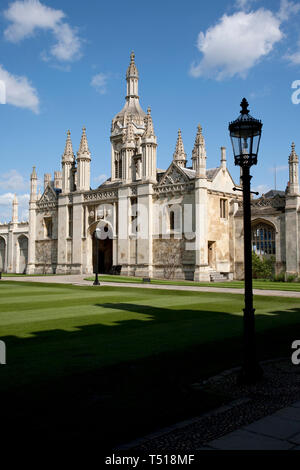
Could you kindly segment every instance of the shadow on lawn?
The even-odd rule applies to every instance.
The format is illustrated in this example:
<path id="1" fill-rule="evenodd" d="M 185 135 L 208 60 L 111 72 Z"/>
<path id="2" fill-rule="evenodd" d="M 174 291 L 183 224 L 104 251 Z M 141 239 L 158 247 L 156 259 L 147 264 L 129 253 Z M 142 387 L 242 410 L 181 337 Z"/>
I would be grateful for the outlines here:
<path id="1" fill-rule="evenodd" d="M 201 388 L 195 389 L 192 384 L 229 367 L 240 365 L 242 356 L 241 332 L 242 317 L 228 313 L 203 310 L 177 310 L 130 303 L 95 304 L 103 309 L 113 309 L 145 315 L 148 318 L 120 320 L 111 325 L 99 324 L 78 326 L 76 331 L 64 331 L 59 329 L 35 332 L 33 337 L 21 339 L 13 336 L 1 337 L 7 344 L 8 365 L 1 369 L 1 388 L 8 380 L 9 389 L 3 396 L 6 407 L 1 409 L 1 420 L 7 428 L 8 436 L 33 439 L 75 439 L 96 440 L 107 448 L 183 419 L 194 416 L 226 402 L 226 397 L 213 396 Z M 280 327 L 258 336 L 261 358 L 269 355 L 281 356 L 285 346 L 290 353 L 290 343 L 285 342 L 296 339 L 295 325 Z M 274 311 L 271 315 L 260 315 L 257 319 L 257 327 L 266 327 L 267 321 L 274 326 L 286 312 Z M 300 308 L 292 308 L 290 314 L 300 315 Z"/>

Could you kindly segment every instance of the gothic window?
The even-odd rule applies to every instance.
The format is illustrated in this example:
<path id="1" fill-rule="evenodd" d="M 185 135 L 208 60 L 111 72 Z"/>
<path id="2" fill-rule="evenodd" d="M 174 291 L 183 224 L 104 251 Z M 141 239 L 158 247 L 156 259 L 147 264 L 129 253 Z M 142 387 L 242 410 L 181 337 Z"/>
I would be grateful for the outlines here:
<path id="1" fill-rule="evenodd" d="M 119 163 L 118 166 L 118 178 L 121 179 L 122 179 L 122 159 L 120 156 L 120 159 L 118 163 Z"/>
<path id="2" fill-rule="evenodd" d="M 0 271 L 4 271 L 5 267 L 5 258 L 6 244 L 4 238 L 0 237 Z"/>
<path id="3" fill-rule="evenodd" d="M 52 218 L 50 217 L 45 217 L 44 220 L 45 232 L 45 236 L 48 238 L 52 238 Z"/>
<path id="4" fill-rule="evenodd" d="M 220 218 L 225 219 L 227 219 L 227 213 L 228 215 L 227 206 L 227 200 L 225 199 L 220 199 Z"/>
<path id="5" fill-rule="evenodd" d="M 276 251 L 275 242 L 275 229 L 271 225 L 264 223 L 259 223 L 252 227 L 252 251 L 258 255 L 275 255 Z"/>
<path id="6" fill-rule="evenodd" d="M 119 162 L 117 161 L 115 161 L 115 178 L 118 179 L 119 177 Z"/>
<path id="7" fill-rule="evenodd" d="M 131 215 L 130 213 L 131 221 L 131 235 L 136 235 L 137 231 L 138 231 L 137 220 L 137 198 L 131 198 Z"/>
<path id="8" fill-rule="evenodd" d="M 73 208 L 74 207 L 70 206 L 68 208 L 68 237 L 72 238 L 73 234 Z"/>
<path id="9" fill-rule="evenodd" d="M 170 211 L 170 230 L 174 230 L 175 228 L 175 215 L 174 211 Z"/>

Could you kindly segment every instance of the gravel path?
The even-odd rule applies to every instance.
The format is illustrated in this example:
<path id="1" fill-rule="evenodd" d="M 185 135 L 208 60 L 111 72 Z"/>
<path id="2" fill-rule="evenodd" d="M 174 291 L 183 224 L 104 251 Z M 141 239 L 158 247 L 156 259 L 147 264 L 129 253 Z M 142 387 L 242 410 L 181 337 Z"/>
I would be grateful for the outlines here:
<path id="1" fill-rule="evenodd" d="M 175 451 L 179 453 L 192 452 L 202 449 L 209 442 L 253 422 L 271 414 L 280 409 L 300 400 L 300 369 L 293 365 L 289 358 L 263 363 L 264 373 L 264 378 L 259 384 L 250 386 L 237 386 L 237 370 L 222 374 L 209 380 L 202 384 L 195 384 L 195 386 L 202 386 L 205 390 L 226 395 L 230 400 L 231 404 L 214 411 L 144 437 L 131 443 L 120 446 L 117 450 L 131 450 L 142 453 L 161 453 Z"/>

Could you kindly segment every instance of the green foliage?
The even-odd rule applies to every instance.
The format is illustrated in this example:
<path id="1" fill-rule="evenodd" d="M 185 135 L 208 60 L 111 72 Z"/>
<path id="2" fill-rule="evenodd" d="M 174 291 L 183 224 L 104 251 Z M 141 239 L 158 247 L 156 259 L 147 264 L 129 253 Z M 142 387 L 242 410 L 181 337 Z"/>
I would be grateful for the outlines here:
<path id="1" fill-rule="evenodd" d="M 256 279 L 267 279 L 269 280 L 273 278 L 274 274 L 275 257 L 274 256 L 268 257 L 260 257 L 256 254 L 252 252 L 252 268 L 253 278 Z"/>
<path id="2" fill-rule="evenodd" d="M 298 277 L 297 274 L 292 274 L 287 277 L 287 282 L 296 282 L 298 281 Z"/>
<path id="3" fill-rule="evenodd" d="M 273 280 L 275 282 L 285 282 L 285 274 L 283 271 L 279 273 L 274 275 Z"/>

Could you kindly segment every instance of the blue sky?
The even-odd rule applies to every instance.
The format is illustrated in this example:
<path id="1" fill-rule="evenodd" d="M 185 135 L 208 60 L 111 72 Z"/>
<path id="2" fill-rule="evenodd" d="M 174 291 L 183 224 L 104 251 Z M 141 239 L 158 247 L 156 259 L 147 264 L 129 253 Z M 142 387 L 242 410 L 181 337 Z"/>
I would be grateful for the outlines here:
<path id="1" fill-rule="evenodd" d="M 234 166 L 231 146 L 228 134 L 228 123 L 239 115 L 239 103 L 244 96 L 248 99 L 252 116 L 262 119 L 264 126 L 258 165 L 253 168 L 253 187 L 263 192 L 274 186 L 274 166 L 277 165 L 277 189 L 285 189 L 288 178 L 287 161 L 292 140 L 296 142 L 296 150 L 300 155 L 300 105 L 292 102 L 292 95 L 295 91 L 295 103 L 300 96 L 291 84 L 300 79 L 300 2 L 289 0 L 214 0 L 210 2 L 188 0 L 184 3 L 174 0 L 143 2 L 134 0 L 130 2 L 89 0 L 85 2 L 61 0 L 2 0 L 0 6 L 0 79 L 6 82 L 6 104 L 0 104 L 1 140 L 0 221 L 9 220 L 11 200 L 15 191 L 19 195 L 22 219 L 26 217 L 30 171 L 35 164 L 41 182 L 44 173 L 58 171 L 64 147 L 67 129 L 71 130 L 74 151 L 78 151 L 82 125 L 86 126 L 89 145 L 92 155 L 92 187 L 97 187 L 105 175 L 110 176 L 110 143 L 109 139 L 111 119 L 123 107 L 125 95 L 125 74 L 131 50 L 135 51 L 140 78 L 139 93 L 143 110 L 151 106 L 155 132 L 158 138 L 158 168 L 166 168 L 171 163 L 178 131 L 181 127 L 186 154 L 190 160 L 198 122 L 202 125 L 206 141 L 209 169 L 219 165 L 221 145 L 227 146 L 228 167 L 237 181 L 240 170 Z"/>

